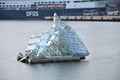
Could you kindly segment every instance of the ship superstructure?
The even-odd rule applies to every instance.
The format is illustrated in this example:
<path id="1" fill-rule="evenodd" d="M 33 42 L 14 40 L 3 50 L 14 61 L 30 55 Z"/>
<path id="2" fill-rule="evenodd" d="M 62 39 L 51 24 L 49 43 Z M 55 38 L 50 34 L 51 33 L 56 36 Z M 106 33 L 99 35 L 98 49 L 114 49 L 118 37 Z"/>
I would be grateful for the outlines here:
<path id="1" fill-rule="evenodd" d="M 46 16 L 52 16 L 55 12 L 60 16 L 66 15 L 67 16 L 72 16 L 89 15 L 105 15 L 106 7 L 105 1 L 101 0 L 97 1 L 89 0 L 0 0 L 0 18 L 9 18 L 14 19 L 14 18 L 18 19 L 16 18 L 22 19 L 27 18 L 25 19 L 33 18 L 37 18 L 42 19 Z"/>
<path id="2" fill-rule="evenodd" d="M 46 9 L 50 9 L 57 8 L 55 9 L 59 8 L 72 9 L 82 8 L 80 9 L 85 8 L 104 8 L 105 6 L 105 1 L 101 0 L 102 1 L 95 1 L 81 0 L 0 0 L 0 5 L 1 3 L 0 9 L 7 10 L 31 10 Z"/>
<path id="3" fill-rule="evenodd" d="M 33 35 L 31 37 L 29 41 L 28 40 L 28 45 L 26 50 L 25 51 L 24 57 L 21 53 L 20 53 L 17 58 L 18 60 L 27 62 L 31 63 L 42 62 L 46 62 L 63 61 L 68 61 L 79 60 L 84 58 L 89 55 L 89 53 L 87 49 L 82 41 L 72 28 L 70 26 L 66 25 L 62 22 L 61 21 L 55 13 L 54 15 L 54 23 L 50 30 L 51 31 L 44 31 L 42 32 L 38 35 L 37 36 Z"/>

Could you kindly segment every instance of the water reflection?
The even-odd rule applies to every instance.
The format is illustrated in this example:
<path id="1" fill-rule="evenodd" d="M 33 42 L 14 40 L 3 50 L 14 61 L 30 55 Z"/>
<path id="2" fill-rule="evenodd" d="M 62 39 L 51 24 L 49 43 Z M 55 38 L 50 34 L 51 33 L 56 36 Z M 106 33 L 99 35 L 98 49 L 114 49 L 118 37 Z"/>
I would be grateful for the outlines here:
<path id="1" fill-rule="evenodd" d="M 75 31 L 76 31 L 87 47 L 91 55 L 87 57 L 87 59 L 81 61 L 75 62 L 68 62 L 54 63 L 34 64 L 32 65 L 26 64 L 16 61 L 16 56 L 19 51 L 24 51 L 26 47 L 27 43 L 29 39 L 32 34 L 40 34 L 38 33 L 44 30 L 48 30 L 52 24 L 52 22 L 50 21 L 0 21 L 0 80 L 119 80 L 120 78 L 119 74 L 120 74 L 120 47 L 120 23 L 108 22 L 90 22 L 70 21 L 69 21 L 65 23 L 73 27 Z"/>

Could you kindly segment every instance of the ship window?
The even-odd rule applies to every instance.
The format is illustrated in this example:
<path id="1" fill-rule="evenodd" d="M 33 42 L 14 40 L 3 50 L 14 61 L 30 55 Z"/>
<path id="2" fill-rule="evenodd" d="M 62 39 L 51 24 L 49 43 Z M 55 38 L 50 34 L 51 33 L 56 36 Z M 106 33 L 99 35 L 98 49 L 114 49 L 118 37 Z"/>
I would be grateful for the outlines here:
<path id="1" fill-rule="evenodd" d="M 26 7 L 26 5 L 23 6 Z"/>
<path id="2" fill-rule="evenodd" d="M 43 3 L 45 2 L 40 2 Z"/>
<path id="3" fill-rule="evenodd" d="M 63 3 L 66 3 L 66 1 L 63 1 Z"/>
<path id="4" fill-rule="evenodd" d="M 8 7 L 8 5 L 5 6 Z"/>
<path id="5" fill-rule="evenodd" d="M 15 7 L 15 5 L 12 6 Z"/>
<path id="6" fill-rule="evenodd" d="M 70 1 L 67 1 L 68 4 Z"/>
<path id="7" fill-rule="evenodd" d="M 36 2 L 33 3 L 36 4 Z"/>
<path id="8" fill-rule="evenodd" d="M 5 4 L 5 2 L 2 3 Z"/>
<path id="9" fill-rule="evenodd" d="M 59 2 L 62 3 L 62 1 Z"/>
<path id="10" fill-rule="evenodd" d="M 12 5 L 9 6 L 12 7 Z"/>
<path id="11" fill-rule="evenodd" d="M 74 1 L 74 3 L 81 2 L 79 1 Z"/>
<path id="12" fill-rule="evenodd" d="M 40 2 L 37 3 L 40 4 Z"/>
<path id="13" fill-rule="evenodd" d="M 47 3 L 46 1 L 45 3 Z"/>
<path id="14" fill-rule="evenodd" d="M 49 3 L 51 3 L 50 1 Z"/>
<path id="15" fill-rule="evenodd" d="M 56 2 L 51 2 L 54 3 Z"/>

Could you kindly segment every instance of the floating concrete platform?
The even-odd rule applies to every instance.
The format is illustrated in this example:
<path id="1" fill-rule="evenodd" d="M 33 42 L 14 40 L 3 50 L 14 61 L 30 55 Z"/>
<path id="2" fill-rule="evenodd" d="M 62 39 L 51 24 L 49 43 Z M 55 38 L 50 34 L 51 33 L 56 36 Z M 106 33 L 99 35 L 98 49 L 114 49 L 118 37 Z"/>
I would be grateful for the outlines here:
<path id="1" fill-rule="evenodd" d="M 66 56 L 56 56 L 58 57 L 45 58 L 41 59 L 41 58 L 32 59 L 28 59 L 28 61 L 27 62 L 32 64 L 35 63 L 42 63 L 55 62 L 60 62 L 73 61 L 80 61 L 82 59 L 80 57 Z"/>
<path id="2" fill-rule="evenodd" d="M 44 58 L 35 58 L 29 59 L 31 58 L 25 58 L 28 56 L 24 56 L 24 58 L 18 59 L 20 61 L 26 63 L 32 64 L 39 63 L 43 63 L 56 62 L 62 62 L 75 61 L 79 61 L 83 59 L 85 59 L 85 57 L 71 56 L 72 55 L 68 56 L 56 56 Z"/>

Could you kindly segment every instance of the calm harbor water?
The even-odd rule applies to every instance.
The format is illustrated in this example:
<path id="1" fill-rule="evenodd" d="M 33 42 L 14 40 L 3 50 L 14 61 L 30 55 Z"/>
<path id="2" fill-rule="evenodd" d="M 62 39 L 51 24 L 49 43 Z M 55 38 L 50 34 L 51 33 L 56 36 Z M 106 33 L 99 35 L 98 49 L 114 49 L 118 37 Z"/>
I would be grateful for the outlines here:
<path id="1" fill-rule="evenodd" d="M 65 21 L 65 23 L 73 27 L 74 29 L 83 41 L 88 49 L 90 53 L 90 56 L 86 57 L 88 58 L 79 62 L 70 62 L 52 63 L 36 64 L 32 65 L 26 64 L 19 62 L 16 60 L 16 56 L 18 52 L 22 52 L 26 49 L 27 43 L 29 39 L 32 34 L 40 34 L 38 33 L 44 30 L 49 30 L 52 25 L 52 21 L 17 21 L 11 20 L 13 21 L 2 20 L 0 22 L 0 80 L 120 80 L 120 23 L 118 22 L 90 22 L 70 21 Z"/>

